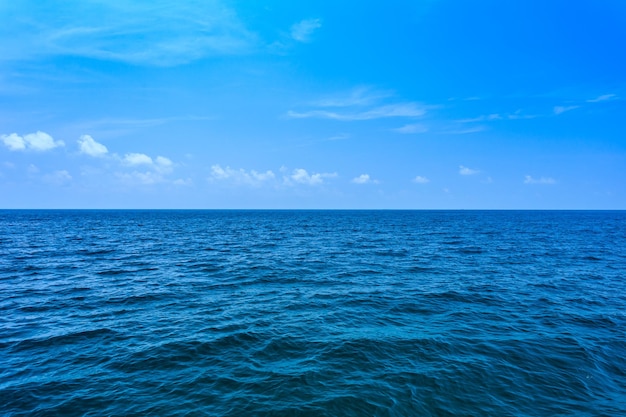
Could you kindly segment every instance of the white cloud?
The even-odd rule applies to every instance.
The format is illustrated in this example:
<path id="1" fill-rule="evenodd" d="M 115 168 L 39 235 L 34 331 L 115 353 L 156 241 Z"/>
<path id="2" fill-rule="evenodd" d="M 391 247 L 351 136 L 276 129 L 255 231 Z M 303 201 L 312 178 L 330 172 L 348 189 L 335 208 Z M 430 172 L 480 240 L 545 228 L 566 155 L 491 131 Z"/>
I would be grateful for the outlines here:
<path id="1" fill-rule="evenodd" d="M 460 165 L 459 168 L 459 174 L 467 176 L 468 175 L 474 175 L 479 173 L 480 171 L 478 170 L 469 168 L 462 165 Z"/>
<path id="2" fill-rule="evenodd" d="M 298 169 L 294 169 L 292 173 L 289 177 L 284 177 L 284 182 L 288 185 L 292 185 L 293 183 L 311 185 L 319 185 L 323 183 L 325 178 L 332 178 L 338 175 L 335 173 L 316 173 L 310 174 L 304 169 L 300 168 Z"/>
<path id="3" fill-rule="evenodd" d="M 586 101 L 590 103 L 595 103 L 615 99 L 618 97 L 614 94 L 604 94 L 606 95 L 601 95 L 593 99 L 590 99 Z"/>
<path id="4" fill-rule="evenodd" d="M 87 155 L 95 157 L 99 157 L 104 155 L 108 153 L 108 149 L 104 145 L 97 142 L 89 135 L 82 135 L 78 141 L 80 152 Z"/>
<path id="5" fill-rule="evenodd" d="M 139 165 L 153 165 L 153 159 L 147 155 L 140 153 L 129 153 L 124 156 L 123 161 L 126 165 L 134 166 Z"/>
<path id="6" fill-rule="evenodd" d="M 161 156 L 157 156 L 155 159 L 155 165 L 157 170 L 163 173 L 168 173 L 172 172 L 174 165 L 172 161 L 168 158 Z"/>
<path id="7" fill-rule="evenodd" d="M 56 3 L 54 15 L 43 14 L 48 8 L 40 8 L 37 1 L 24 0 L 16 3 L 10 20 L 5 19 L 7 33 L 20 33 L 24 35 L 5 39 L 0 48 L 0 59 L 21 60 L 32 56 L 53 55 L 77 56 L 145 65 L 174 65 L 188 62 L 210 56 L 249 52 L 257 43 L 256 35 L 249 32 L 233 10 L 220 0 L 192 1 L 151 0 L 142 2 L 87 0 L 76 2 L 70 1 Z"/>
<path id="8" fill-rule="evenodd" d="M 442 133 L 448 134 L 461 135 L 476 133 L 481 132 L 486 130 L 488 129 L 484 126 L 473 126 L 475 127 L 471 127 L 464 129 L 460 129 L 444 131 Z"/>
<path id="9" fill-rule="evenodd" d="M 243 169 L 236 170 L 227 166 L 223 169 L 219 164 L 211 166 L 211 173 L 208 179 L 210 181 L 229 181 L 235 184 L 240 185 L 260 186 L 261 184 L 275 179 L 275 174 L 270 170 L 263 172 L 258 172 L 254 170 L 247 171 Z"/>
<path id="10" fill-rule="evenodd" d="M 157 156 L 155 160 L 158 165 L 165 167 L 171 167 L 173 164 L 173 162 L 168 158 L 160 156 Z"/>
<path id="11" fill-rule="evenodd" d="M 426 112 L 424 107 L 412 102 L 393 104 L 376 107 L 370 110 L 347 113 L 341 113 L 324 110 L 315 110 L 303 112 L 288 111 L 287 116 L 293 118 L 323 118 L 344 121 L 355 121 L 376 119 L 398 117 L 422 117 Z"/>
<path id="12" fill-rule="evenodd" d="M 44 151 L 52 149 L 60 146 L 64 146 L 64 141 L 56 141 L 48 134 L 44 132 L 38 131 L 37 132 L 25 135 L 24 138 L 30 148 L 39 151 Z"/>
<path id="13" fill-rule="evenodd" d="M 382 99 L 387 98 L 392 96 L 392 93 L 388 91 L 378 91 L 366 86 L 361 86 L 354 89 L 348 93 L 339 94 L 335 96 L 319 100 L 313 103 L 314 106 L 319 107 L 341 107 L 364 106 L 368 106 L 380 101 Z"/>
<path id="14" fill-rule="evenodd" d="M 482 115 L 477 117 L 465 119 L 457 120 L 460 123 L 470 123 L 481 122 L 490 121 L 501 120 L 504 118 L 499 114 L 491 114 L 487 115 Z"/>
<path id="15" fill-rule="evenodd" d="M 554 109 L 554 114 L 558 115 L 566 112 L 569 111 L 579 108 L 581 106 L 573 105 L 571 106 L 555 106 Z"/>
<path id="16" fill-rule="evenodd" d="M 369 174 L 361 174 L 360 176 L 356 177 L 352 180 L 353 183 L 358 184 L 378 184 L 379 182 L 380 181 L 371 178 Z"/>
<path id="17" fill-rule="evenodd" d="M 550 177 L 541 177 L 538 179 L 534 178 L 530 175 L 526 175 L 524 180 L 524 184 L 536 184 L 551 185 L 556 184 L 556 180 Z"/>
<path id="18" fill-rule="evenodd" d="M 391 129 L 394 131 L 398 133 L 405 134 L 413 134 L 424 133 L 428 131 L 427 127 L 421 124 L 408 124 L 399 128 Z"/>
<path id="19" fill-rule="evenodd" d="M 351 136 L 350 134 L 346 133 L 340 133 L 342 134 L 335 135 L 330 137 L 325 140 L 330 141 L 332 141 L 345 140 L 350 138 Z"/>
<path id="20" fill-rule="evenodd" d="M 0 137 L 4 143 L 6 147 L 13 151 L 19 150 L 23 150 L 26 148 L 26 144 L 23 138 L 15 133 L 7 135 L 3 135 Z"/>
<path id="21" fill-rule="evenodd" d="M 27 134 L 22 137 L 14 133 L 7 135 L 2 135 L 1 138 L 4 143 L 10 150 L 14 151 L 30 149 L 37 151 L 46 151 L 57 147 L 64 146 L 64 142 L 60 140 L 56 141 L 48 134 L 42 131 L 38 131 L 34 133 Z"/>
<path id="22" fill-rule="evenodd" d="M 417 175 L 412 181 L 419 184 L 425 184 L 431 181 L 427 178 L 422 176 Z"/>
<path id="23" fill-rule="evenodd" d="M 305 19 L 291 26 L 291 37 L 295 40 L 301 42 L 310 42 L 313 32 L 317 29 L 321 27 L 321 21 L 318 19 Z"/>

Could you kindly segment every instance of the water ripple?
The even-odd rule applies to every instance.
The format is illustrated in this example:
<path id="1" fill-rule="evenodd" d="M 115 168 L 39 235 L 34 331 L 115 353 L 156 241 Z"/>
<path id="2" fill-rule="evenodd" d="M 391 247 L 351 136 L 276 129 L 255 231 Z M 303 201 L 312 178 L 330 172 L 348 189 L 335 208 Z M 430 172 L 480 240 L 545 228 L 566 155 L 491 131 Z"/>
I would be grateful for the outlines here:
<path id="1" fill-rule="evenodd" d="M 0 414 L 10 416 L 206 415 L 337 416 L 555 415 L 616 416 L 626 415 L 626 230 L 625 212 L 283 211 L 0 211 Z"/>

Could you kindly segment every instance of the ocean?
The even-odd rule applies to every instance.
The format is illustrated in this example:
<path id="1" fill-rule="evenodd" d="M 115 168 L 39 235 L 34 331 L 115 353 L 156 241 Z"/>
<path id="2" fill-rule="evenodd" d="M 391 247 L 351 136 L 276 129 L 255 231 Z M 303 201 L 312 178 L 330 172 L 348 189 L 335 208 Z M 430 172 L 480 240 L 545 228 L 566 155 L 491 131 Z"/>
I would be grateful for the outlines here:
<path id="1" fill-rule="evenodd" d="M 626 211 L 250 211 L 0 210 L 0 416 L 626 416 Z"/>

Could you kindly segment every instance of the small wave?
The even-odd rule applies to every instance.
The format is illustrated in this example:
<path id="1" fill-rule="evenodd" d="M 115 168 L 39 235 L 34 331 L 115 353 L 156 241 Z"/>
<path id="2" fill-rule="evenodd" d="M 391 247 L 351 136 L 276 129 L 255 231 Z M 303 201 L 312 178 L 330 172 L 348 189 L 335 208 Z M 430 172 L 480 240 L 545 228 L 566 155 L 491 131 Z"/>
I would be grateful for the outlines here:
<path id="1" fill-rule="evenodd" d="M 6 343 L 4 347 L 10 346 L 13 352 L 23 354 L 29 350 L 40 349 L 47 349 L 55 347 L 65 346 L 75 344 L 83 344 L 87 341 L 93 341 L 95 344 L 101 342 L 105 339 L 113 339 L 119 335 L 117 331 L 107 328 L 101 328 L 97 329 L 76 331 L 52 336 L 36 338 L 26 339 L 11 343 Z"/>

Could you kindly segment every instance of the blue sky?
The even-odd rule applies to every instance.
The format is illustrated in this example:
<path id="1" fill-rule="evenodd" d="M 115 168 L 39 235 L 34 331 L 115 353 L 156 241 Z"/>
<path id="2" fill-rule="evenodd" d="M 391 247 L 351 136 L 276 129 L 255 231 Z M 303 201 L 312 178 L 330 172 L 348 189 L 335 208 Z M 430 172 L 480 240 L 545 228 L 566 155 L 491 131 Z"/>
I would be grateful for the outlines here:
<path id="1" fill-rule="evenodd" d="M 230 1 L 0 0 L 0 208 L 331 208 L 474 209 L 626 209 L 626 1 L 477 1 L 423 0 L 375 2 L 351 1 Z"/>

